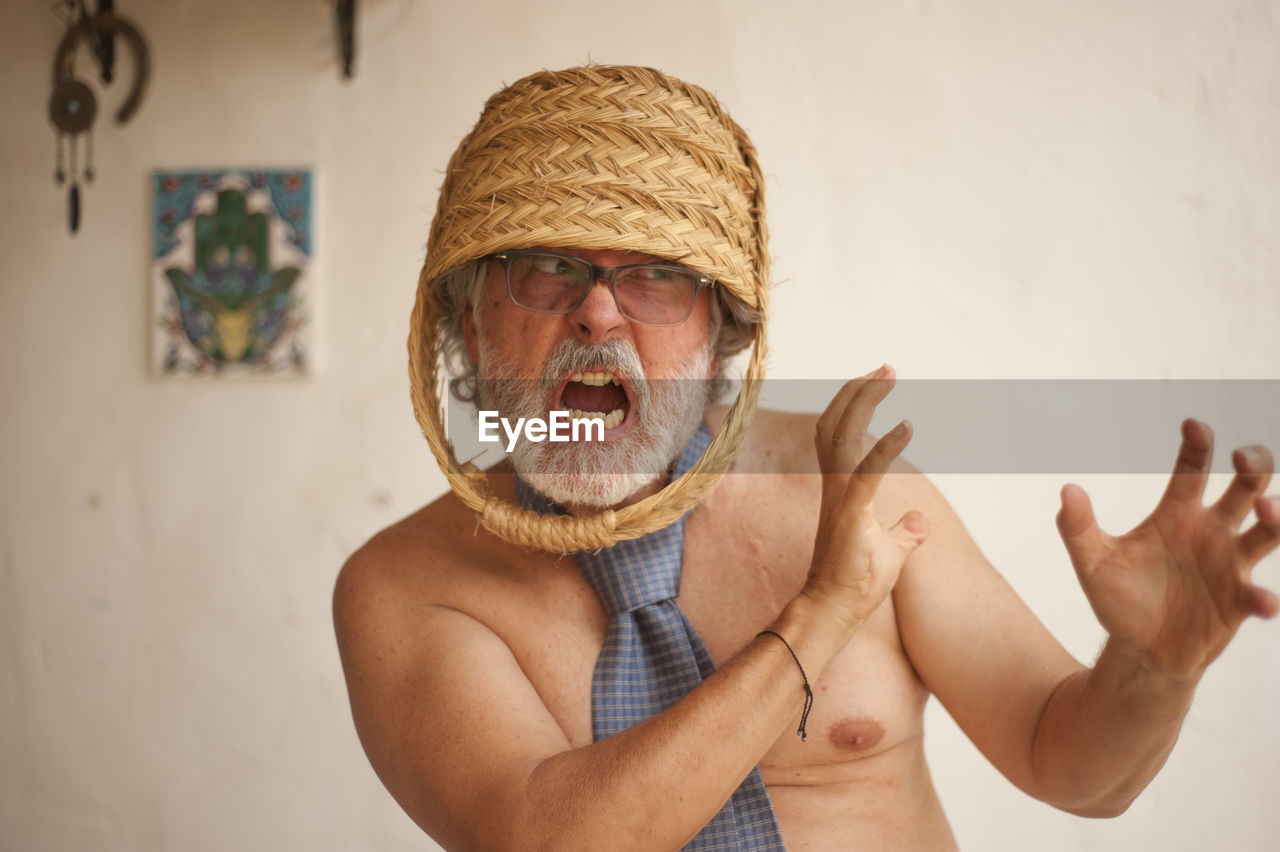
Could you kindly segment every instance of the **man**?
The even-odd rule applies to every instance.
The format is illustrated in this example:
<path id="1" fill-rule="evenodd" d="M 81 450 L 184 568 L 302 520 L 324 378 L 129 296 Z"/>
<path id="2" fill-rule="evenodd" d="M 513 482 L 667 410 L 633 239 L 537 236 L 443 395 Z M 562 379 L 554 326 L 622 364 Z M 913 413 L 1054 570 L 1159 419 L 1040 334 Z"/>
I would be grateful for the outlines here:
<path id="1" fill-rule="evenodd" d="M 1091 669 L 1063 651 L 987 562 L 939 493 L 899 458 L 912 433 L 905 421 L 876 441 L 866 427 L 895 380 L 888 366 L 846 384 L 820 418 L 759 412 L 736 457 L 754 475 L 729 475 L 685 518 L 627 543 L 557 548 L 517 535 L 519 526 L 606 531 L 642 499 L 666 495 L 730 416 L 700 390 L 759 329 L 767 311 L 762 182 L 749 141 L 706 92 L 648 69 L 592 67 L 530 76 L 496 95 L 452 160 L 429 243 L 413 334 L 440 332 L 444 342 L 413 346 L 416 406 L 431 438 L 429 362 L 440 352 L 463 374 L 460 393 L 513 419 L 564 410 L 606 421 L 603 441 L 555 444 L 525 438 L 489 476 L 483 523 L 452 493 L 377 535 L 344 566 L 335 594 L 335 620 L 358 732 L 376 772 L 411 817 L 447 849 L 915 849 L 955 847 L 924 761 L 921 711 L 933 692 L 988 758 L 1020 789 L 1075 814 L 1120 814 L 1164 764 L 1199 678 L 1248 615 L 1274 616 L 1277 597 L 1251 584 L 1248 570 L 1280 541 L 1280 500 L 1263 496 L 1273 462 L 1261 446 L 1235 452 L 1236 477 L 1216 504 L 1201 504 L 1213 442 L 1207 425 L 1187 420 L 1170 487 L 1150 517 L 1124 537 L 1102 533 L 1080 488 L 1064 488 L 1058 524 L 1085 593 L 1111 638 Z M 669 695 L 665 645 L 686 626 L 695 680 Z M 678 595 L 619 608 L 613 582 L 643 585 L 674 576 Z M 519 502 L 530 512 L 502 521 L 493 507 Z M 475 475 L 446 462 L 461 494 Z"/>

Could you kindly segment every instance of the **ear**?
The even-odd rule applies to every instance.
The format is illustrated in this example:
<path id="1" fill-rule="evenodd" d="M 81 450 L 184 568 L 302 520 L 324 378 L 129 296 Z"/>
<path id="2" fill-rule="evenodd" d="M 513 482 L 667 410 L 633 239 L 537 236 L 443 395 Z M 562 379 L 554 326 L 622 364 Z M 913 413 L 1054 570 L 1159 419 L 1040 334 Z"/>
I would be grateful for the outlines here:
<path id="1" fill-rule="evenodd" d="M 474 364 L 479 364 L 479 350 L 478 335 L 473 306 L 468 304 L 464 307 L 461 317 L 461 323 L 465 349 L 469 358 Z"/>

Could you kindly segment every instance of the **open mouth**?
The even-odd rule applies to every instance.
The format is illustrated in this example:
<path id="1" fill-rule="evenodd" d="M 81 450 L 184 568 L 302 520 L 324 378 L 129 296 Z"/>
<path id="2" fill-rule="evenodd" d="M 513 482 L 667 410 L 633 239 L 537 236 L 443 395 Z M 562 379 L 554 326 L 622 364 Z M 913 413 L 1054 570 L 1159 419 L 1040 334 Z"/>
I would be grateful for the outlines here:
<path id="1" fill-rule="evenodd" d="M 605 370 L 595 370 L 573 373 L 565 378 L 555 394 L 554 408 L 568 411 L 572 419 L 603 419 L 606 435 L 619 435 L 627 424 L 632 405 L 632 395 L 625 379 Z"/>

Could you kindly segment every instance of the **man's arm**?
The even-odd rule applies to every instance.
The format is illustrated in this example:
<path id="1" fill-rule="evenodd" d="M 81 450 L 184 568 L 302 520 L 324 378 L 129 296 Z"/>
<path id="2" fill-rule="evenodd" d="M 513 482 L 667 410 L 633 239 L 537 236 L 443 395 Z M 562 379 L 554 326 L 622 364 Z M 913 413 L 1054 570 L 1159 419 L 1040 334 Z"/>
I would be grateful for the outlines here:
<path id="1" fill-rule="evenodd" d="M 802 695 L 800 673 L 780 643 L 757 640 L 670 710 L 600 743 L 574 750 L 503 640 L 473 617 L 441 606 L 415 610 L 412 627 L 386 615 L 398 606 L 356 586 L 370 584 L 356 564 L 345 571 L 337 594 L 336 619 L 356 724 L 370 761 L 394 797 L 423 829 L 449 849 L 661 849 L 682 847 L 715 813 L 796 714 Z M 839 646 L 841 639 L 796 605 L 776 625 L 817 659 L 821 648 Z"/>
<path id="2" fill-rule="evenodd" d="M 1199 679 L 1249 615 L 1273 617 L 1278 609 L 1276 595 L 1251 583 L 1252 567 L 1280 542 L 1280 505 L 1265 496 L 1273 461 L 1264 447 L 1251 447 L 1232 454 L 1236 475 L 1219 500 L 1211 506 L 1202 505 L 1212 454 L 1212 433 L 1206 425 L 1190 419 L 1183 424 L 1183 440 L 1170 484 L 1152 515 L 1123 537 L 1111 537 L 1099 529 L 1084 491 L 1075 486 L 1064 487 L 1058 525 L 1080 583 L 1109 638 L 1093 670 L 1063 683 L 1048 703 L 1036 739 L 1036 761 L 1047 767 L 1079 763 L 1088 767 L 1103 799 L 1091 802 L 1091 812 L 1109 816 L 1123 811 L 1155 774 L 1171 750 Z M 1239 532 L 1251 509 L 1255 510 L 1258 522 Z M 1129 761 L 1121 761 L 1127 742 Z"/>
<path id="3" fill-rule="evenodd" d="M 1026 792 L 1072 812 L 1096 817 L 1122 813 L 1162 766 L 1175 741 L 1198 679 L 1248 614 L 1273 615 L 1276 597 L 1250 584 L 1248 569 L 1280 540 L 1280 513 L 1272 500 L 1261 497 L 1270 474 L 1270 457 L 1254 450 L 1236 456 L 1237 475 L 1217 505 L 1200 505 L 1211 449 L 1207 428 L 1193 423 L 1184 427 L 1184 443 L 1170 488 L 1152 516 L 1124 538 L 1108 537 L 1097 528 L 1082 491 L 1066 487 L 1059 525 L 1083 587 L 1110 638 L 1091 670 L 1078 665 L 1048 634 L 982 556 L 946 504 L 920 477 L 912 477 L 911 500 L 931 516 L 932 538 L 910 558 L 895 594 L 904 645 L 922 678 L 992 763 Z M 1259 522 L 1240 535 L 1236 531 L 1251 507 L 1257 511 Z"/>
<path id="4" fill-rule="evenodd" d="M 448 848 L 523 849 L 677 849 L 701 829 L 796 716 L 803 698 L 801 673 L 785 646 L 771 636 L 755 640 L 672 708 L 624 732 L 592 745 L 573 748 L 507 645 L 493 630 L 467 614 L 406 597 L 396 550 L 375 545 L 360 552 L 344 568 L 335 593 L 335 621 L 357 729 L 376 772 L 411 817 Z M 809 584 L 771 626 L 785 638 L 814 678 L 891 590 L 903 559 L 926 535 L 922 518 L 912 515 L 888 530 L 877 522 L 870 503 L 882 475 L 910 438 L 907 427 L 886 436 L 861 459 L 858 440 L 889 385 L 858 380 L 845 387 L 819 424 L 817 442 L 824 479 L 821 527 Z"/>

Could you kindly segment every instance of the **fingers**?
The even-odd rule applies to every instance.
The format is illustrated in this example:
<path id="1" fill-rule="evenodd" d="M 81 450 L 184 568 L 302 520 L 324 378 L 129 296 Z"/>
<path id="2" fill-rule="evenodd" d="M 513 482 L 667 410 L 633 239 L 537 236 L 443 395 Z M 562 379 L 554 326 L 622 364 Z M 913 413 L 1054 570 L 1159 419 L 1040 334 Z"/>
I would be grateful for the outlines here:
<path id="1" fill-rule="evenodd" d="M 850 474 L 861 460 L 861 439 L 866 432 L 876 408 L 894 386 L 893 368 L 885 365 L 866 376 L 852 380 L 844 385 L 819 419 L 815 435 L 815 441 L 820 467 L 824 474 Z"/>
<path id="2" fill-rule="evenodd" d="M 1247 614 L 1267 618 L 1273 618 L 1280 610 L 1280 601 L 1274 593 L 1267 589 L 1252 585 L 1243 585 L 1240 594 L 1240 609 Z"/>
<path id="3" fill-rule="evenodd" d="M 1182 441 L 1171 479 L 1160 502 L 1161 506 L 1182 502 L 1194 502 L 1198 504 L 1202 499 L 1212 455 L 1213 435 L 1207 424 L 1190 418 L 1182 422 Z"/>
<path id="4" fill-rule="evenodd" d="M 831 458 L 831 445 L 836 428 L 853 397 L 870 378 L 885 368 L 881 367 L 863 377 L 846 382 L 837 393 L 819 419 L 816 425 L 814 440 L 820 469 L 822 473 L 822 506 L 824 512 L 844 487 L 844 477 L 829 475 L 835 472 Z"/>
<path id="5" fill-rule="evenodd" d="M 1083 579 L 1091 573 L 1093 567 L 1102 559 L 1109 547 L 1108 538 L 1098 525 L 1086 492 L 1078 485 L 1066 484 L 1060 493 L 1061 507 L 1056 519 L 1059 532 L 1078 576 Z"/>
<path id="6" fill-rule="evenodd" d="M 862 438 L 869 430 L 871 421 L 879 404 L 885 399 L 896 383 L 896 376 L 891 366 L 884 365 L 865 382 L 861 386 L 839 419 L 832 436 L 832 461 L 837 471 L 846 472 L 854 470 L 862 461 Z"/>
<path id="7" fill-rule="evenodd" d="M 862 508 L 870 505 L 884 475 L 909 442 L 913 431 L 910 421 L 903 420 L 894 429 L 882 436 L 863 458 L 848 483 L 844 497 L 845 506 L 849 508 Z"/>
<path id="8" fill-rule="evenodd" d="M 1252 446 L 1237 450 L 1233 455 L 1232 459 L 1236 474 L 1225 492 L 1215 505 L 1215 510 L 1230 526 L 1237 527 L 1242 523 L 1255 502 L 1265 491 L 1273 471 L 1273 460 L 1270 452 L 1263 446 Z"/>
<path id="9" fill-rule="evenodd" d="M 885 397 L 893 385 L 893 371 L 887 364 L 862 377 L 847 382 L 836 395 L 819 419 L 815 432 L 815 445 L 822 476 L 822 504 L 824 512 L 838 500 L 845 490 L 848 476 L 859 464 L 863 436 L 868 428 L 876 407 Z"/>
<path id="10" fill-rule="evenodd" d="M 1240 535 L 1237 545 L 1242 556 L 1248 564 L 1252 565 L 1276 548 L 1280 541 L 1280 497 L 1260 497 L 1255 501 L 1254 506 L 1258 519 L 1257 523 Z"/>

